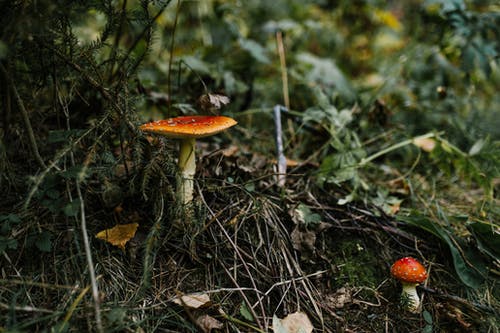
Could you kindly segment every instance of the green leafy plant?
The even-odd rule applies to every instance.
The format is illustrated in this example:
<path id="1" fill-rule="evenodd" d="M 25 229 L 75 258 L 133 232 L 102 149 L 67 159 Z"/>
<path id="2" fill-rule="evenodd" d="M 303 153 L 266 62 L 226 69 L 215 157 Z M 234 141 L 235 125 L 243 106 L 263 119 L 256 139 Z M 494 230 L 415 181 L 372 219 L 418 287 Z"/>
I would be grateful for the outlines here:
<path id="1" fill-rule="evenodd" d="M 484 254 L 490 257 L 491 260 L 496 261 L 500 260 L 500 234 L 499 227 L 500 226 L 482 222 L 469 222 L 467 225 L 468 230 L 470 230 L 473 236 L 479 250 Z"/>
<path id="2" fill-rule="evenodd" d="M 409 225 L 422 229 L 436 237 L 444 243 L 449 249 L 458 278 L 466 285 L 472 288 L 478 288 L 485 280 L 488 271 L 485 260 L 480 257 L 478 250 L 467 244 L 463 240 L 456 236 L 453 230 L 449 227 L 444 226 L 415 211 L 411 211 L 412 214 L 398 215 L 398 220 L 402 221 Z M 463 216 L 458 218 L 463 220 Z"/>
<path id="3" fill-rule="evenodd" d="M 0 253 L 1 253 L 8 249 L 16 249 L 18 245 L 17 240 L 13 238 L 11 234 L 13 229 L 21 223 L 21 219 L 15 214 L 10 214 L 6 215 L 0 215 Z"/>
<path id="4" fill-rule="evenodd" d="M 482 12 L 470 10 L 467 7 L 466 1 L 460 0 L 444 1 L 446 0 L 427 0 L 425 3 L 432 12 L 437 5 L 439 16 L 448 23 L 448 33 L 452 33 L 455 38 L 449 38 L 443 39 L 452 42 L 444 47 L 458 48 L 460 51 L 462 69 L 470 74 L 477 67 L 487 76 L 491 75 L 492 71 L 490 60 L 498 56 L 500 50 L 498 46 L 498 42 L 500 35 L 497 28 L 500 19 L 496 12 Z"/>

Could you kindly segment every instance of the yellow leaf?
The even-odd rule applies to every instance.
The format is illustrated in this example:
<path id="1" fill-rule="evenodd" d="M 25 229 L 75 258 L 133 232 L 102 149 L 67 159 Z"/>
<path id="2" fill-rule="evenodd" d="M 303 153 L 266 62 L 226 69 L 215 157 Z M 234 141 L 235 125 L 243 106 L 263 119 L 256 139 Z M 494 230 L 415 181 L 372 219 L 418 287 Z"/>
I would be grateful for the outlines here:
<path id="1" fill-rule="evenodd" d="M 373 12 L 378 21 L 396 31 L 400 31 L 402 27 L 401 28 L 401 24 L 398 19 L 394 14 L 389 11 L 379 10 L 381 9 L 375 9 Z"/>
<path id="2" fill-rule="evenodd" d="M 118 247 L 124 250 L 127 242 L 134 237 L 136 232 L 139 225 L 138 223 L 131 223 L 129 224 L 125 224 L 117 225 L 112 228 L 101 231 L 96 234 L 96 238 L 101 239 L 110 243 L 113 245 Z"/>
<path id="3" fill-rule="evenodd" d="M 436 145 L 436 141 L 434 139 L 430 138 L 417 138 L 413 140 L 413 144 L 418 147 L 427 152 L 429 152 L 433 151 Z"/>

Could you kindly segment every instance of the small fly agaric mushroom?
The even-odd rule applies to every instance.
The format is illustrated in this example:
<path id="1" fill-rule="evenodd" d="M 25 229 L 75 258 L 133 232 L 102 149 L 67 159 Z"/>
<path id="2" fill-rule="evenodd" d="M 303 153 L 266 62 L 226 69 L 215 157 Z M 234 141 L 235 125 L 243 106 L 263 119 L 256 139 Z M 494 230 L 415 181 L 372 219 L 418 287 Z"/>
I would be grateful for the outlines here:
<path id="1" fill-rule="evenodd" d="M 408 300 L 407 309 L 414 313 L 418 313 L 420 309 L 420 300 L 415 287 L 426 280 L 427 274 L 425 267 L 417 260 L 411 257 L 405 257 L 396 261 L 391 268 L 391 273 L 393 277 L 401 281 L 403 289 L 401 296 L 403 300 Z"/>
<path id="2" fill-rule="evenodd" d="M 179 173 L 177 181 L 177 192 L 180 197 L 181 203 L 186 204 L 192 201 L 193 195 L 193 180 L 196 168 L 195 159 L 195 139 L 213 135 L 233 126 L 238 123 L 234 119 L 223 116 L 214 116 L 196 115 L 194 116 L 183 116 L 162 120 L 155 121 L 141 125 L 140 128 L 143 131 L 157 134 L 170 138 L 181 139 L 178 163 Z"/>

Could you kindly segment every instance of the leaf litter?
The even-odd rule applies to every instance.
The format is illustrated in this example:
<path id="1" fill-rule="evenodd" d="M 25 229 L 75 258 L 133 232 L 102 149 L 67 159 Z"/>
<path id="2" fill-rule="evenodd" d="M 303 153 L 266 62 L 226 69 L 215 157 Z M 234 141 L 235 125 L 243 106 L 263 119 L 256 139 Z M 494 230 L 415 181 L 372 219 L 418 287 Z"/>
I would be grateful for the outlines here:
<path id="1" fill-rule="evenodd" d="M 103 240 L 113 245 L 118 247 L 123 250 L 125 249 L 125 245 L 135 236 L 137 229 L 139 225 L 138 223 L 130 223 L 128 224 L 122 224 L 116 225 L 109 229 L 103 230 L 97 233 L 95 237 Z"/>

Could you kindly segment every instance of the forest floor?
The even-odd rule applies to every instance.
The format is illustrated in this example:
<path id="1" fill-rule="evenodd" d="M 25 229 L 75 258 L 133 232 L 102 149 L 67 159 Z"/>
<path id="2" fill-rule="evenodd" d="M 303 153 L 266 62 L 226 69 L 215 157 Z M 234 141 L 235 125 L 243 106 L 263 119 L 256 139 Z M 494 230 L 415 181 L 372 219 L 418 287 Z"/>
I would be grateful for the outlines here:
<path id="1" fill-rule="evenodd" d="M 173 186 L 161 182 L 159 175 L 151 175 L 144 186 L 154 187 L 155 201 L 125 193 L 114 193 L 112 186 L 85 198 L 85 210 L 91 254 L 97 278 L 99 313 L 105 332 L 264 332 L 274 326 L 274 332 L 296 332 L 279 330 L 277 319 L 295 313 L 305 314 L 318 332 L 498 332 L 498 290 L 493 283 L 476 290 L 465 287 L 457 280 L 449 250 L 441 240 L 421 230 L 410 227 L 374 205 L 338 204 L 338 199 L 347 194 L 338 186 L 317 186 L 307 175 L 317 167 L 307 162 L 290 162 L 285 184 L 278 186 L 272 158 L 254 153 L 253 144 L 234 141 L 229 145 L 201 143 L 194 204 L 185 212 L 168 199 Z M 48 248 L 38 244 L 45 252 L 36 251 L 32 242 L 44 242 L 40 239 L 33 240 L 27 233 L 18 251 L 7 251 L 2 254 L 0 302 L 4 332 L 54 332 L 75 331 L 96 326 L 95 301 L 89 279 L 87 258 L 80 223 L 69 217 L 63 219 L 55 217 L 44 207 L 32 208 L 27 211 L 33 216 L 19 215 L 54 235 Z M 417 257 L 427 268 L 430 277 L 418 289 L 422 299 L 422 312 L 415 314 L 405 310 L 400 301 L 401 285 L 390 276 L 390 267 L 395 260 L 405 256 Z M 134 237 L 121 248 L 93 237 L 106 226 L 136 224 L 140 225 Z M 149 137 L 152 147 L 166 143 L 161 139 Z M 467 200 L 457 190 L 457 200 Z M 135 166 L 130 163 L 128 172 L 133 174 Z M 123 166 L 118 165 L 115 171 L 123 173 Z M 406 214 L 403 207 L 397 214 Z M 306 325 L 300 319 L 296 325 Z"/>
<path id="2" fill-rule="evenodd" d="M 286 333 L 331 332 L 500 332 L 500 200 L 500 103 L 499 28 L 498 1 L 322 1 L 318 0 L 234 1 L 132 0 L 68 1 L 11 1 L 0 10 L 0 288 L 0 333 L 35 332 L 265 332 Z M 142 132 L 140 125 L 161 118 L 215 114 L 233 117 L 239 124 L 214 137 L 197 140 L 193 202 L 179 204 L 178 144 L 175 140 Z M 391 277 L 392 262 L 411 255 L 425 266 L 429 278 L 416 288 L 423 304 L 415 314 L 407 310 L 400 283 Z M 281 138 L 283 155 L 275 145 Z"/>

